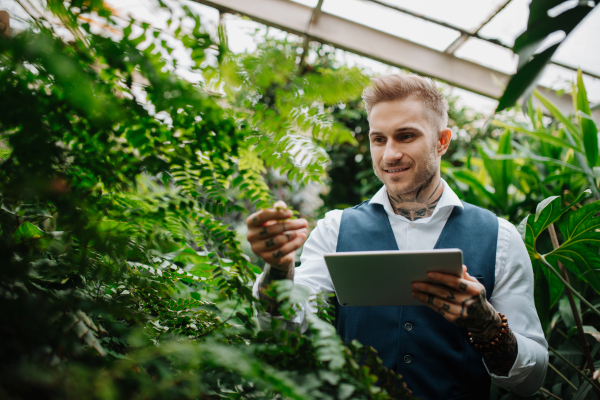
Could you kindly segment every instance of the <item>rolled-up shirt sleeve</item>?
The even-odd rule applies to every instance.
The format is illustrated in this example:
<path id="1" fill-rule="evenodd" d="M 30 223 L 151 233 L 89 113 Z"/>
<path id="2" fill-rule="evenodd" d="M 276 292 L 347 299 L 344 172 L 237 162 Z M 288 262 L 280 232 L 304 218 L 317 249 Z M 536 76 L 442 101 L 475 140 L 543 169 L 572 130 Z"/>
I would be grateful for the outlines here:
<path id="1" fill-rule="evenodd" d="M 327 269 L 323 256 L 328 253 L 334 253 L 336 249 L 340 223 L 343 210 L 333 210 L 325 214 L 325 218 L 318 221 L 316 226 L 310 234 L 304 245 L 300 259 L 302 264 L 295 270 L 294 283 L 308 289 L 309 296 L 307 300 L 296 305 L 296 317 L 290 321 L 286 321 L 279 317 L 273 317 L 267 313 L 259 313 L 257 317 L 259 329 L 272 329 L 272 318 L 281 319 L 280 328 L 290 330 L 299 330 L 303 333 L 307 328 L 307 315 L 316 312 L 316 297 L 322 293 L 332 293 L 334 290 L 331 278 Z M 263 274 L 259 274 L 253 286 L 253 294 L 257 299 L 259 295 L 258 287 Z"/>
<path id="2" fill-rule="evenodd" d="M 507 376 L 500 376 L 490 373 L 496 384 L 523 396 L 529 396 L 538 391 L 544 380 L 548 363 L 548 346 L 535 307 L 533 294 L 534 288 L 534 278 L 531 262 L 524 244 L 517 230 L 510 222 L 499 218 L 498 249 L 497 249 L 495 282 L 494 289 L 490 301 L 496 310 L 506 315 L 510 327 L 517 339 L 518 355 L 512 368 Z"/>

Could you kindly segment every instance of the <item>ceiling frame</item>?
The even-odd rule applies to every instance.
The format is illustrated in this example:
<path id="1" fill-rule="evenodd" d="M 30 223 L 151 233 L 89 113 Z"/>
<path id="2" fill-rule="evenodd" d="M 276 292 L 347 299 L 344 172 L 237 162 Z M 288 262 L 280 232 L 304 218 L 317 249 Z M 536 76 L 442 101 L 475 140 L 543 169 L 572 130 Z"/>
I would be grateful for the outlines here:
<path id="1" fill-rule="evenodd" d="M 503 47 L 512 51 L 512 46 L 510 46 L 497 39 L 489 38 L 479 35 L 479 31 L 510 3 L 511 0 L 508 1 L 498 8 L 496 12 L 491 15 L 488 20 L 481 24 L 477 30 L 473 32 L 468 31 L 457 26 L 417 13 L 404 8 L 392 5 L 380 0 L 362 0 L 374 3 L 379 5 L 433 23 L 459 32 L 461 35 L 455 42 L 459 41 L 463 38 L 458 47 L 454 49 L 451 47 L 456 44 L 453 43 L 444 51 L 450 54 L 454 54 L 455 51 L 471 37 L 494 44 L 498 46 Z M 577 71 L 578 68 L 555 60 L 551 60 L 550 63 L 570 70 Z M 600 75 L 589 71 L 582 70 L 583 74 L 588 75 L 593 78 L 600 79 Z"/>
<path id="2" fill-rule="evenodd" d="M 289 0 L 193 0 L 199 3 L 215 8 L 222 12 L 244 15 L 258 22 L 316 41 L 397 67 L 405 69 L 446 82 L 451 85 L 498 100 L 504 91 L 498 84 L 506 85 L 510 76 L 502 72 L 415 43 L 324 12 L 319 12 L 319 18 L 311 24 L 307 24 L 312 18 L 314 9 Z M 558 96 L 554 91 L 541 87 L 537 87 L 565 113 L 569 115 L 572 111 L 572 102 L 569 96 Z M 600 119 L 600 109 L 593 112 L 595 118 Z M 534 98 L 534 105 L 538 104 Z"/>
<path id="3" fill-rule="evenodd" d="M 507 0 L 495 9 L 493 13 L 482 23 L 474 31 L 470 32 L 477 37 L 479 32 L 497 15 L 513 0 Z M 460 34 L 462 35 L 458 38 L 443 51 L 448 54 L 453 54 L 468 40 L 469 36 L 464 34 Z"/>

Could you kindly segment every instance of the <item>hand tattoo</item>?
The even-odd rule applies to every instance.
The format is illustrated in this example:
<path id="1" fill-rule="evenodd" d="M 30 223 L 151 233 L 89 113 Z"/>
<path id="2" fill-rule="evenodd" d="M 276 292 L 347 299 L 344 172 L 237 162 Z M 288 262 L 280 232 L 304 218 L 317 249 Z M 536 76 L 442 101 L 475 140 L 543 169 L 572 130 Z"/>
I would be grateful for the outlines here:
<path id="1" fill-rule="evenodd" d="M 272 238 L 268 240 L 265 243 L 266 248 L 274 247 L 275 245 L 274 239 Z"/>
<path id="2" fill-rule="evenodd" d="M 460 316 L 456 321 L 456 325 L 467 328 L 471 331 L 474 338 L 479 338 L 483 341 L 493 338 L 496 330 L 499 325 L 498 322 L 499 317 L 495 311 L 487 301 L 485 288 L 482 288 L 480 293 L 465 300 L 461 304 Z"/>
<path id="3" fill-rule="evenodd" d="M 265 236 L 269 234 L 268 233 L 267 227 L 264 227 L 262 231 L 259 232 L 260 237 L 261 236 Z"/>
<path id="4" fill-rule="evenodd" d="M 450 307 L 448 304 L 444 303 L 442 307 L 442 308 L 447 311 L 451 308 Z"/>
<path id="5" fill-rule="evenodd" d="M 464 283 L 462 283 L 459 285 L 459 289 L 464 292 L 465 290 L 466 292 L 467 287 L 468 286 Z"/>
<path id="6" fill-rule="evenodd" d="M 429 304 L 433 304 L 434 300 L 435 300 L 435 296 L 432 294 L 430 294 L 428 298 L 428 302 Z"/>
<path id="7" fill-rule="evenodd" d="M 274 253 L 273 252 L 273 257 L 274 259 L 278 259 L 282 257 L 283 255 L 282 251 L 280 250 L 278 251 Z"/>
<path id="8" fill-rule="evenodd" d="M 454 294 L 453 292 L 449 292 L 449 295 L 445 298 L 448 300 L 454 300 L 456 299 Z"/>
<path id="9" fill-rule="evenodd" d="M 445 314 L 445 312 L 440 309 L 437 310 L 437 311 L 440 315 L 444 316 Z"/>

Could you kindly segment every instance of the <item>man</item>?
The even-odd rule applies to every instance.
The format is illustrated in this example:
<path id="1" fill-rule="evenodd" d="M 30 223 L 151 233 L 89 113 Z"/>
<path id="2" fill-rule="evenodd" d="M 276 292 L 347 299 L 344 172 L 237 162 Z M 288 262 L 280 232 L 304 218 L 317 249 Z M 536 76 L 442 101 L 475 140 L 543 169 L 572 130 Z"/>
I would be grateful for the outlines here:
<path id="1" fill-rule="evenodd" d="M 363 94 L 370 126 L 369 138 L 374 171 L 384 185 L 372 199 L 352 208 L 330 211 L 317 225 L 306 242 L 307 222 L 303 219 L 283 221 L 291 216 L 283 201 L 275 205 L 284 208 L 258 211 L 248 218 L 248 238 L 254 252 L 268 263 L 255 285 L 255 294 L 269 301 L 268 314 L 259 316 L 259 322 L 277 315 L 277 302 L 261 292 L 274 280 L 289 279 L 308 288 L 311 293 L 333 292 L 333 286 L 323 258 L 324 254 L 339 251 L 404 250 L 429 250 L 435 248 L 461 248 L 466 266 L 462 277 L 438 273 L 428 274 L 438 285 L 416 282 L 412 284 L 412 295 L 428 307 L 343 307 L 336 303 L 336 329 L 346 343 L 354 339 L 376 348 L 385 366 L 400 373 L 416 396 L 428 399 L 489 399 L 490 376 L 499 385 L 525 396 L 535 394 L 544 379 L 548 360 L 547 345 L 533 302 L 533 273 L 525 246 L 513 225 L 485 210 L 462 202 L 440 176 L 441 156 L 446 153 L 452 134 L 447 127 L 447 104 L 432 80 L 413 75 L 390 75 L 373 79 Z M 307 301 L 292 324 L 306 325 L 306 313 L 314 311 Z M 304 245 L 300 268 L 294 269 L 295 250 Z"/>

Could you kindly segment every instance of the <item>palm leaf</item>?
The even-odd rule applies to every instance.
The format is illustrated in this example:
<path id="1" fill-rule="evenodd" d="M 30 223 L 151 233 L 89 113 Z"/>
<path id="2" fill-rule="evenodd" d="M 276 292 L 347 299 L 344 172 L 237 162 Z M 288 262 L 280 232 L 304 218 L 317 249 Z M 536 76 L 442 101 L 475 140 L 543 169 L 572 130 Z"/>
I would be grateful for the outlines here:
<path id="1" fill-rule="evenodd" d="M 545 276 L 549 286 L 549 294 L 551 306 L 555 304 L 561 296 L 563 290 L 563 286 L 559 279 L 546 268 L 542 268 L 539 265 L 540 256 L 537 251 L 536 246 L 537 239 L 546 228 L 557 221 L 570 209 L 571 205 L 561 207 L 561 198 L 558 196 L 552 196 L 538 204 L 535 215 L 529 215 L 523 219 L 517 228 L 523 239 L 532 263 L 537 270 L 541 269 Z M 576 203 L 591 192 L 588 189 L 575 199 L 574 203 Z"/>
<path id="2" fill-rule="evenodd" d="M 565 219 L 558 224 L 558 228 L 562 235 L 563 243 L 556 249 L 545 256 L 549 262 L 560 261 L 583 280 L 587 282 L 600 294 L 600 275 L 597 270 L 600 260 L 597 249 L 600 245 L 600 219 L 598 215 L 600 212 L 600 201 L 596 201 L 568 214 Z"/>
<path id="3" fill-rule="evenodd" d="M 576 145 L 572 145 L 566 141 L 547 133 L 542 130 L 531 130 L 515 125 L 510 125 L 494 119 L 491 123 L 496 126 L 503 127 L 515 131 L 527 134 L 527 135 L 545 142 L 558 147 L 565 148 L 570 148 L 578 152 L 582 152 L 581 148 L 577 147 Z"/>
<path id="4" fill-rule="evenodd" d="M 598 147 L 598 130 L 594 122 L 590 117 L 591 112 L 585 87 L 583 83 L 581 70 L 578 70 L 576 90 L 576 96 L 574 95 L 579 124 L 581 128 L 584 147 L 585 147 L 585 152 L 588 163 L 591 167 L 598 165 L 599 150 Z"/>

